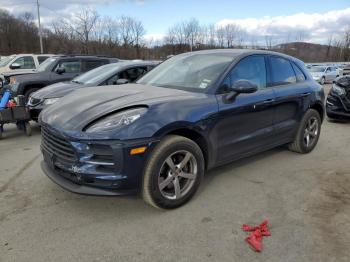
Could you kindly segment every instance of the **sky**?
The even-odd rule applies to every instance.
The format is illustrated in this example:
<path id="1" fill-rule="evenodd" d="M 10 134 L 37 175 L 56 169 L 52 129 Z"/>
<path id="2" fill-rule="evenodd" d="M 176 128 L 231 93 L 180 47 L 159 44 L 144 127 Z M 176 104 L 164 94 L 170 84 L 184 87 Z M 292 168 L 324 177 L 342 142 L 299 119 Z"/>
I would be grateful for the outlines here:
<path id="1" fill-rule="evenodd" d="M 147 38 L 160 38 L 166 34 L 169 27 L 181 21 L 196 18 L 202 24 L 214 24 L 218 26 L 232 23 L 240 25 L 251 36 L 272 35 L 292 41 L 302 36 L 304 41 L 320 43 L 326 43 L 331 35 L 337 39 L 350 25 L 350 0 L 267 0 L 263 1 L 255 0 L 241 1 L 229 0 L 104 0 L 39 0 L 41 7 L 42 22 L 48 26 L 56 19 L 63 17 L 68 18 L 83 7 L 90 7 L 97 10 L 101 16 L 117 17 L 123 15 L 131 16 L 143 22 Z M 28 11 L 36 14 L 35 0 L 0 0 L 0 7 L 8 10 L 15 15 Z"/>

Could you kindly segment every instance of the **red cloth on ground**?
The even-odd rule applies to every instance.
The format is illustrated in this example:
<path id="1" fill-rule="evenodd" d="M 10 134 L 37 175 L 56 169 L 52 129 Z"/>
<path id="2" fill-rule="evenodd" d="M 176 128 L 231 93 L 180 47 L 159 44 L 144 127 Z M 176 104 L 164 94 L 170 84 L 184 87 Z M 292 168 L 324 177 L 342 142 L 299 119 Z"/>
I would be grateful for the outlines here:
<path id="1" fill-rule="evenodd" d="M 242 229 L 246 232 L 253 232 L 246 238 L 246 242 L 257 252 L 261 252 L 262 250 L 262 242 L 263 236 L 271 236 L 271 234 L 268 228 L 268 220 L 264 220 L 259 226 L 250 226 L 246 224 L 243 224 Z"/>

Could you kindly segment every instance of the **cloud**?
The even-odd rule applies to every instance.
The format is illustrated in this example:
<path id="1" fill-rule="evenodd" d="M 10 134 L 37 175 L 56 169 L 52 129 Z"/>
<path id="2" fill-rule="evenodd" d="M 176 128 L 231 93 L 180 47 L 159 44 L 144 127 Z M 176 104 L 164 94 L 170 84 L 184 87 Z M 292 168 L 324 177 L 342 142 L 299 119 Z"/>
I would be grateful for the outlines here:
<path id="1" fill-rule="evenodd" d="M 346 29 L 350 28 L 350 8 L 347 9 L 331 11 L 324 13 L 315 13 L 311 14 L 303 13 L 299 13 L 287 16 L 278 16 L 272 17 L 268 16 L 260 18 L 230 19 L 224 19 L 217 22 L 216 26 L 220 27 L 229 24 L 234 24 L 238 25 L 246 32 L 249 37 L 254 38 L 257 42 L 262 41 L 267 36 L 277 42 L 286 41 L 292 41 L 299 40 L 325 43 L 331 36 L 338 37 L 342 35 Z"/>
<path id="2" fill-rule="evenodd" d="M 76 13 L 87 7 L 95 8 L 102 5 L 103 6 L 128 2 L 133 2 L 138 5 L 144 4 L 148 0 L 61 0 L 57 1 L 47 0 L 40 0 L 39 2 L 40 6 L 42 23 L 45 25 L 50 25 L 51 22 L 58 18 L 70 18 Z M 36 17 L 37 12 L 35 0 L 30 1 L 20 0 L 0 0 L 0 8 L 8 10 L 11 14 L 18 15 L 27 12 L 33 13 Z"/>

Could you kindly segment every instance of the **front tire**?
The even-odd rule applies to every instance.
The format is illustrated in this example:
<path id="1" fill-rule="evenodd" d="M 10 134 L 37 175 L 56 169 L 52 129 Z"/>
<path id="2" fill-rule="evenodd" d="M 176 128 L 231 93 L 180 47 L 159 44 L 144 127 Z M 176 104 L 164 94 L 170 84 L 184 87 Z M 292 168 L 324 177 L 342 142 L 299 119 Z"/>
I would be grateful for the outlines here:
<path id="1" fill-rule="evenodd" d="M 193 196 L 197 190 L 204 174 L 205 166 L 203 154 L 199 146 L 191 140 L 180 136 L 170 135 L 161 140 L 161 141 L 152 152 L 150 157 L 147 162 L 144 172 L 142 188 L 142 195 L 145 202 L 157 208 L 170 209 L 179 207 L 189 201 Z"/>
<path id="2" fill-rule="evenodd" d="M 305 114 L 302 119 L 299 126 L 296 136 L 294 140 L 289 146 L 290 150 L 295 152 L 305 154 L 311 152 L 315 147 L 318 141 L 320 135 L 321 129 L 321 118 L 318 112 L 313 109 L 309 109 Z"/>

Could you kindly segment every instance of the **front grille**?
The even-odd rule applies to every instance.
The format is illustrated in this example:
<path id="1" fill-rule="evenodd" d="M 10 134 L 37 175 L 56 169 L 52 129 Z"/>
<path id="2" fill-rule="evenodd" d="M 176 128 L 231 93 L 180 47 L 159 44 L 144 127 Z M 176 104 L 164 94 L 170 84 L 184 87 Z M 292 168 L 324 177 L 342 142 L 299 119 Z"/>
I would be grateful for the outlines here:
<path id="1" fill-rule="evenodd" d="M 42 140 L 41 144 L 42 148 L 50 153 L 54 156 L 55 160 L 60 162 L 64 164 L 72 164 L 76 162 L 77 161 L 77 157 L 75 153 L 74 149 L 70 143 L 63 137 L 62 136 L 46 127 L 42 126 L 41 130 L 42 136 Z"/>

